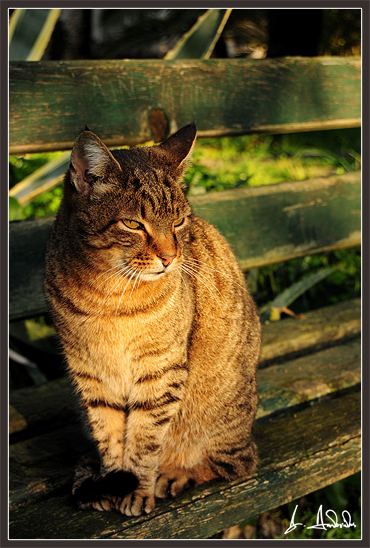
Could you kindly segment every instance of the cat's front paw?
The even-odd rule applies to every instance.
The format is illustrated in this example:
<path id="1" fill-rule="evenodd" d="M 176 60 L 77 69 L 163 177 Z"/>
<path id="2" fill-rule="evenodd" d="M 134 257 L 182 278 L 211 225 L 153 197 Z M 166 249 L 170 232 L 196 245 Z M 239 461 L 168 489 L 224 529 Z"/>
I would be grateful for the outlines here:
<path id="1" fill-rule="evenodd" d="M 111 498 L 109 496 L 98 501 L 90 503 L 80 503 L 80 507 L 83 509 L 87 509 L 92 508 L 99 511 L 110 511 L 115 510 L 115 497 Z"/>
<path id="2" fill-rule="evenodd" d="M 155 506 L 155 498 L 153 493 L 149 493 L 143 490 L 138 489 L 122 499 L 117 498 L 115 506 L 116 510 L 127 516 L 139 516 L 143 514 L 148 514 L 154 510 Z"/>
<path id="3" fill-rule="evenodd" d="M 195 481 L 189 472 L 180 469 L 175 471 L 161 474 L 157 480 L 156 489 L 155 493 L 156 497 L 163 499 L 170 497 L 176 497 L 185 490 L 194 486 L 195 485 Z"/>

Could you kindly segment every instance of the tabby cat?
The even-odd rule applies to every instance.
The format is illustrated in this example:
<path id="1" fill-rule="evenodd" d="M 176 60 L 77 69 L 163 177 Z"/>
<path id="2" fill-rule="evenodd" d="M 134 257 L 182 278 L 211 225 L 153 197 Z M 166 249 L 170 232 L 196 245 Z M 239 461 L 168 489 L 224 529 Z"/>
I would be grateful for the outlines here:
<path id="1" fill-rule="evenodd" d="M 100 461 L 98 471 L 87 466 L 76 473 L 73 492 L 82 508 L 115 509 L 126 515 L 138 515 L 151 512 L 155 506 L 155 497 L 177 496 L 185 487 L 220 477 L 230 479 L 251 473 L 256 466 L 257 452 L 251 432 L 257 405 L 256 370 L 260 348 L 260 324 L 255 307 L 235 258 L 226 241 L 212 225 L 193 214 L 180 184 L 196 138 L 196 126 L 190 123 L 159 145 L 110 151 L 97 136 L 86 128 L 77 137 L 64 183 L 64 196 L 48 242 L 45 286 L 46 294 L 67 359 L 69 372 L 89 429 L 98 450 Z"/>

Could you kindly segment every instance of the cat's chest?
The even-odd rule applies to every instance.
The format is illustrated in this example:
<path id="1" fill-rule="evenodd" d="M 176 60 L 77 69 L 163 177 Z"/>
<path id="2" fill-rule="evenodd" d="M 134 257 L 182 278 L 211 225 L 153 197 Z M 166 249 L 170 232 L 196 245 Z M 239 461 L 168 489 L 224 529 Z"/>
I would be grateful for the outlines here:
<path id="1" fill-rule="evenodd" d="M 188 324 L 180 319 L 177 323 L 166 318 L 161 322 L 152 315 L 109 318 L 90 318 L 80 327 L 77 339 L 80 343 L 83 356 L 83 369 L 90 375 L 99 379 L 108 391 L 124 402 L 129 398 L 133 388 L 139 379 L 148 375 L 155 375 L 170 364 L 184 363 L 187 354 Z M 69 363 L 72 370 L 77 366 L 79 371 L 81 365 L 73 363 L 73 359 Z"/>
<path id="2" fill-rule="evenodd" d="M 78 331 L 81 338 L 88 347 L 92 358 L 99 356 L 116 358 L 116 359 L 128 361 L 134 359 L 137 354 L 139 348 L 144 348 L 152 344 L 155 340 L 159 341 L 168 336 L 165 326 L 171 322 L 158 323 L 154 317 L 149 314 L 138 314 L 130 316 L 104 317 L 92 317 L 86 320 L 80 327 Z"/>
<path id="3" fill-rule="evenodd" d="M 128 315 L 106 316 L 91 316 L 76 326 L 75 335 L 75 341 L 79 344 L 92 368 L 133 378 L 149 372 L 162 364 L 174 360 L 181 360 L 186 351 L 187 343 L 192 324 L 192 317 L 188 303 L 179 303 L 170 299 L 162 306 L 158 306 L 153 309 Z"/>

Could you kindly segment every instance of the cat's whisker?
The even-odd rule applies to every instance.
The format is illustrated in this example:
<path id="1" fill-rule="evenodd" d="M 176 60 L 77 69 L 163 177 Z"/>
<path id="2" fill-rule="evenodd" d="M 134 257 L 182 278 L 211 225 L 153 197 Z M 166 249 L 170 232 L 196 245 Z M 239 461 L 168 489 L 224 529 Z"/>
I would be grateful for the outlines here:
<path id="1" fill-rule="evenodd" d="M 128 271 L 130 267 L 125 266 L 123 270 L 121 266 L 117 267 L 113 267 L 115 268 L 119 268 L 119 271 L 112 274 L 106 279 L 104 280 L 96 287 L 94 292 L 96 292 L 101 285 L 109 281 L 110 279 L 115 277 L 116 276 L 123 275 Z M 107 271 L 108 273 L 109 271 L 109 270 Z M 109 269 L 111 270 L 113 269 Z"/>
<path id="2" fill-rule="evenodd" d="M 215 289 L 222 299 L 225 301 L 224 297 L 221 292 L 215 285 L 215 284 L 211 282 L 211 281 L 203 272 L 199 272 L 199 270 L 197 270 L 188 265 L 186 265 L 186 268 L 191 269 L 196 275 L 201 277 L 202 278 Z"/>
<path id="3" fill-rule="evenodd" d="M 179 273 L 181 278 L 184 284 L 189 300 L 190 300 L 190 294 L 188 288 L 188 287 L 183 276 L 181 272 L 181 270 L 180 268 Z"/>
<path id="4" fill-rule="evenodd" d="M 206 281 L 205 281 L 200 277 L 183 265 L 182 264 L 182 268 L 184 272 L 195 279 L 198 279 L 207 289 L 211 294 L 212 296 L 220 306 L 222 306 L 221 305 L 218 298 L 216 296 L 214 292 L 211 288 L 207 283 Z"/>
<path id="5" fill-rule="evenodd" d="M 122 292 L 117 306 L 115 315 L 117 315 L 118 309 L 120 305 L 121 300 L 129 283 L 129 281 L 128 281 L 125 286 Z M 116 284 L 113 290 L 110 294 L 109 297 L 114 292 L 117 287 L 118 284 Z M 126 281 L 126 280 L 127 279 L 122 277 L 121 282 Z"/>
<path id="6" fill-rule="evenodd" d="M 219 290 L 209 279 L 206 275 L 195 268 L 192 265 L 186 264 L 186 268 L 187 268 L 193 271 L 196 275 L 200 276 L 208 282 L 219 294 L 221 298 L 225 300 L 222 294 Z"/>
<path id="7" fill-rule="evenodd" d="M 138 282 L 137 288 L 136 290 L 138 295 L 138 293 L 139 287 L 143 278 L 142 277 L 142 276 L 144 272 L 142 268 L 138 276 Z"/>
<path id="8" fill-rule="evenodd" d="M 135 279 L 133 286 L 131 290 L 129 298 L 126 304 L 126 309 L 130 301 L 136 284 L 140 276 L 141 272 L 141 269 L 139 273 L 139 274 Z M 137 268 L 136 268 L 134 273 L 136 274 L 138 270 Z"/>
<path id="9" fill-rule="evenodd" d="M 103 305 L 106 304 L 106 303 L 111 295 L 112 295 L 119 286 L 125 279 L 123 276 L 119 276 L 118 279 L 118 280 L 114 285 L 110 292 L 108 294 L 103 302 Z M 117 275 L 118 277 L 118 274 Z"/>
<path id="10" fill-rule="evenodd" d="M 119 276 L 118 280 L 114 285 L 110 292 L 108 294 L 103 304 L 105 304 L 107 300 L 115 291 L 119 285 L 120 283 L 124 282 L 129 274 L 130 276 L 133 270 L 133 267 L 127 266 L 125 268 L 120 270 L 120 272 L 115 274 L 115 276 Z"/>
<path id="11" fill-rule="evenodd" d="M 127 282 L 125 287 L 122 293 L 117 306 L 115 316 L 117 316 L 119 307 L 123 296 L 131 280 L 137 271 L 136 267 L 134 270 L 132 267 L 131 267 L 133 271 L 130 277 Z"/>
<path id="12" fill-rule="evenodd" d="M 120 267 L 120 271 L 118 273 L 114 273 L 110 276 L 104 281 L 107 281 L 113 277 L 115 276 L 119 276 L 119 278 L 117 282 L 116 282 L 111 290 L 106 297 L 103 303 L 104 304 L 106 303 L 108 299 L 115 291 L 121 282 L 127 279 L 127 276 L 131 276 L 130 277 L 127 283 L 123 292 L 124 293 L 128 284 L 137 271 L 137 269 L 126 265 L 124 268 Z M 136 280 L 135 282 L 134 286 L 135 288 Z M 123 295 L 122 293 L 121 297 L 121 299 Z"/>
<path id="13" fill-rule="evenodd" d="M 218 292 L 220 296 L 224 301 L 226 303 L 225 299 L 224 298 L 216 286 L 205 276 L 187 265 L 182 264 L 182 269 L 191 276 L 199 280 L 210 292 L 215 299 L 220 304 L 214 293 L 210 287 L 211 286 Z"/>
<path id="14" fill-rule="evenodd" d="M 186 258 L 184 262 L 186 263 L 190 261 L 191 262 L 197 264 L 203 268 L 209 269 L 209 270 L 220 273 L 242 289 L 244 288 L 236 281 L 235 281 L 233 277 L 220 270 L 219 270 L 208 264 L 204 262 L 197 259 L 190 258 Z"/>
<path id="15" fill-rule="evenodd" d="M 105 271 L 100 274 L 95 278 L 93 278 L 89 283 L 90 288 L 98 279 L 107 274 L 113 270 L 120 270 L 121 268 L 126 266 L 126 263 L 122 263 L 122 264 L 117 265 Z M 107 280 L 103 280 L 104 281 L 96 287 L 98 287 Z"/>
<path id="16" fill-rule="evenodd" d="M 111 278 L 117 277 L 118 279 L 116 283 L 113 286 L 107 295 L 103 303 L 104 304 L 106 303 L 108 299 L 114 292 L 119 285 L 125 278 L 125 273 L 131 270 L 131 268 L 126 266 L 123 270 L 122 267 L 119 272 L 114 273 L 108 277 L 106 281 L 104 282 L 108 282 Z M 95 289 L 94 294 L 98 289 L 98 287 L 102 284 L 98 284 L 100 285 Z M 104 295 L 104 290 L 103 293 Z"/>

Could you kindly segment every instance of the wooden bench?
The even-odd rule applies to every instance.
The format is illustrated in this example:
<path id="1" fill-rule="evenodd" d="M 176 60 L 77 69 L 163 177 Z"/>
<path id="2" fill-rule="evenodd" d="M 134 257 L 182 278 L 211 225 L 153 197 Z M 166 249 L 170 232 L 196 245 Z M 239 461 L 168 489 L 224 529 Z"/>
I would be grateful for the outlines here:
<path id="1" fill-rule="evenodd" d="M 152 515 L 129 519 L 119 514 L 77 510 L 71 501 L 70 490 L 74 467 L 79 455 L 88 448 L 72 404 L 71 390 L 66 377 L 10 392 L 10 539 L 132 539 L 209 538 L 217 532 L 360 471 L 361 451 L 361 306 L 359 298 L 306 313 L 302 320 L 288 319 L 263 325 L 263 345 L 258 380 L 260 398 L 255 431 L 261 462 L 255 475 L 232 482 L 215 481 L 184 493 L 180 498 L 158 503 Z M 10 63 L 10 150 L 13 154 L 70 148 L 78 131 L 86 124 L 111 146 L 140 144 L 153 138 L 157 141 L 194 119 L 201 137 L 261 132 L 277 133 L 360 126 L 360 60 L 355 58 L 319 58 L 313 59 L 177 61 L 93 61 Z M 195 211 L 212 222 L 226 235 L 245 270 L 314 253 L 360 245 L 361 180 L 359 171 L 340 175 L 255 188 L 242 188 L 190 198 Z M 43 218 L 10 223 L 10 320 L 14 322 L 46 313 L 42 285 L 45 244 L 53 219 Z"/>

